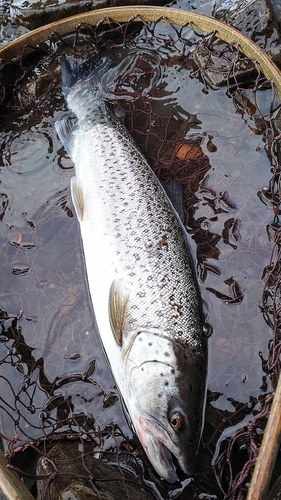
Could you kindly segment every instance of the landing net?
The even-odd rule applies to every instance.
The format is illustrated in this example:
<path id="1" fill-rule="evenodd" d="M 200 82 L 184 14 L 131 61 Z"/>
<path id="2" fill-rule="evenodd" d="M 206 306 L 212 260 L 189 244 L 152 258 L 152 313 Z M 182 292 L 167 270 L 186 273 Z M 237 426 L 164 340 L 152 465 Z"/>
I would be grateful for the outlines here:
<path id="1" fill-rule="evenodd" d="M 101 496 L 100 484 L 114 492 L 121 488 L 120 498 L 136 499 L 136 489 L 142 488 L 152 498 L 197 498 L 244 499 L 264 431 L 280 369 L 281 331 L 281 294 L 280 157 L 281 118 L 280 104 L 271 82 L 264 77 L 257 62 L 244 56 L 236 45 L 223 43 L 215 34 L 196 31 L 191 24 L 181 27 L 162 22 L 148 23 L 139 17 L 122 25 L 104 18 L 96 27 L 78 25 L 75 33 L 64 36 L 55 33 L 39 47 L 26 46 L 15 60 L 2 60 L 0 70 L 1 169 L 0 218 L 1 285 L 0 310 L 0 434 L 8 465 L 22 477 L 35 498 L 57 498 L 57 485 L 66 489 L 70 475 L 74 485 L 83 483 Z M 176 185 L 181 194 L 176 206 L 189 232 L 196 261 L 199 282 L 213 334 L 210 338 L 210 369 L 205 426 L 194 478 L 174 487 L 160 480 L 148 462 L 138 441 L 128 425 L 98 338 L 88 295 L 78 225 L 73 215 L 68 186 L 73 166 L 56 137 L 54 122 L 68 113 L 61 89 L 60 56 L 64 52 L 87 61 L 104 55 L 112 60 L 112 77 L 107 97 L 164 185 Z M 111 463 L 111 468 L 97 472 L 100 463 Z"/>

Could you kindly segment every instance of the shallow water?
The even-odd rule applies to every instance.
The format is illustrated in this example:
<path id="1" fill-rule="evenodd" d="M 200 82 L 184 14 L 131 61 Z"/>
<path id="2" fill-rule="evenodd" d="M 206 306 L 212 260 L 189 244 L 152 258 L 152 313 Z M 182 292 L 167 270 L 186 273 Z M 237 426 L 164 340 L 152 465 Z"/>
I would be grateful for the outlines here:
<path id="1" fill-rule="evenodd" d="M 259 350 L 267 357 L 272 331 L 265 322 L 260 308 L 264 284 L 261 277 L 270 260 L 272 246 L 265 227 L 275 219 L 272 209 L 262 203 L 256 193 L 269 185 L 271 166 L 261 134 L 257 130 L 255 114 L 241 111 L 235 100 L 227 96 L 226 88 L 205 92 L 205 85 L 193 72 L 194 68 L 181 55 L 187 56 L 195 36 L 191 33 L 188 45 L 172 44 L 166 38 L 171 35 L 169 26 L 162 26 L 157 30 L 162 40 L 148 40 L 144 29 L 136 41 L 111 52 L 112 64 L 104 82 L 109 92 L 126 112 L 125 122 L 151 163 L 164 179 L 181 180 L 184 196 L 184 211 L 192 249 L 197 265 L 199 283 L 207 314 L 207 320 L 213 331 L 209 341 L 209 363 L 208 390 L 210 395 L 206 416 L 205 447 L 199 453 L 199 476 L 218 456 L 221 444 L 239 427 L 243 427 L 260 407 L 260 397 L 265 394 L 265 382 Z M 10 111 L 3 123 L 0 135 L 1 152 L 0 221 L 1 290 L 0 305 L 3 321 L 0 349 L 1 424 L 5 447 L 15 437 L 13 446 L 41 438 L 52 431 L 74 433 L 79 429 L 102 428 L 114 421 L 128 437 L 132 435 L 123 413 L 121 404 L 97 334 L 87 288 L 85 269 L 78 224 L 72 210 L 69 187 L 73 166 L 56 135 L 53 123 L 67 114 L 59 84 L 43 99 L 35 99 L 33 81 L 48 70 L 48 65 L 44 64 L 30 73 L 19 90 L 19 102 L 35 102 L 36 106 Z M 257 93 L 261 112 L 266 114 L 270 104 L 271 89 Z M 170 148 L 163 153 L 171 155 L 172 161 L 159 161 L 166 132 Z M 205 452 L 211 435 L 220 426 L 217 436 L 211 448 L 215 455 L 211 457 Z M 183 168 L 187 145 L 192 146 L 189 169 Z M 214 489 L 205 493 L 220 495 L 213 478 Z M 167 487 L 161 486 L 161 496 L 168 498 Z M 247 408 L 239 416 L 236 412 L 239 405 Z M 114 446 L 109 438 L 103 449 Z M 55 75 L 60 73 L 55 59 Z M 178 169 L 173 170 L 175 157 Z M 221 425 L 222 415 L 228 416 Z M 176 135 L 176 128 L 184 132 Z"/>

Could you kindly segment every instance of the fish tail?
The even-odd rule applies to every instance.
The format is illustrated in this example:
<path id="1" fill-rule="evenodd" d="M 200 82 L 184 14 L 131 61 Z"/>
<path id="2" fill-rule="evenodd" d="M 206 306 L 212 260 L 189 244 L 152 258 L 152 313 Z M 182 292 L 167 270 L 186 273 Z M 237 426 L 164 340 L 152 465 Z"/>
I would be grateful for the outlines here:
<path id="1" fill-rule="evenodd" d="M 61 57 L 61 68 L 62 82 L 62 86 L 63 92 L 66 97 L 70 90 L 80 79 L 78 70 L 80 65 L 79 60 L 75 58 L 64 53 Z"/>
<path id="2" fill-rule="evenodd" d="M 83 130 L 86 131 L 88 127 L 92 128 L 94 121 L 104 114 L 104 101 L 105 93 L 103 90 L 105 84 L 103 77 L 107 71 L 110 61 L 108 55 L 106 54 L 99 58 L 89 62 L 66 54 L 62 54 L 61 59 L 62 89 L 63 94 L 68 104 L 68 108 L 77 116 L 69 116 L 59 121 L 55 122 L 55 128 L 69 156 L 73 159 L 73 152 L 75 149 L 75 141 L 77 133 L 79 129 L 78 121 L 83 124 Z M 80 213 L 80 219 L 84 218 Z"/>
<path id="3" fill-rule="evenodd" d="M 102 56 L 90 61 L 90 62 L 63 53 L 61 57 L 62 90 L 65 97 L 69 94 L 73 87 L 77 85 L 78 83 L 87 82 L 93 86 L 102 90 L 103 86 L 103 77 L 107 72 L 110 60 L 106 53 Z"/>

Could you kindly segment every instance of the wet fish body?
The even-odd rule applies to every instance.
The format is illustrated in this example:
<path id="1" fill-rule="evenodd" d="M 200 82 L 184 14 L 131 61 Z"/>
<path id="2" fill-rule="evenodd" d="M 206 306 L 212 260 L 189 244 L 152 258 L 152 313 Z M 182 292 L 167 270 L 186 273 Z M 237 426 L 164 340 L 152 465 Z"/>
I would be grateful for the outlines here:
<path id="1" fill-rule="evenodd" d="M 186 474 L 192 474 L 201 433 L 204 410 L 207 361 L 207 346 L 204 332 L 200 297 L 184 229 L 161 185 L 125 128 L 117 119 L 106 102 L 94 74 L 85 80 L 78 80 L 67 92 L 68 107 L 78 117 L 76 122 L 65 120 L 56 123 L 57 132 L 75 164 L 75 176 L 71 181 L 72 198 L 80 224 L 90 293 L 100 334 L 113 374 L 137 433 L 150 461 L 160 476 L 172 483 L 178 480 L 178 465 Z"/>

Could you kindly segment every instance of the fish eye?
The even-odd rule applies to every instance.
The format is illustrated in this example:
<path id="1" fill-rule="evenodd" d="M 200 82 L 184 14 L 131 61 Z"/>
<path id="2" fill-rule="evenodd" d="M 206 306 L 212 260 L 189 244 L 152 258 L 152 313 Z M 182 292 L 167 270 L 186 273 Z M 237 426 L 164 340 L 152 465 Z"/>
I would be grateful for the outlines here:
<path id="1" fill-rule="evenodd" d="M 186 420 L 183 415 L 183 414 L 178 411 L 173 411 L 169 416 L 169 422 L 172 428 L 176 431 L 181 431 L 185 430 L 186 426 Z"/>

